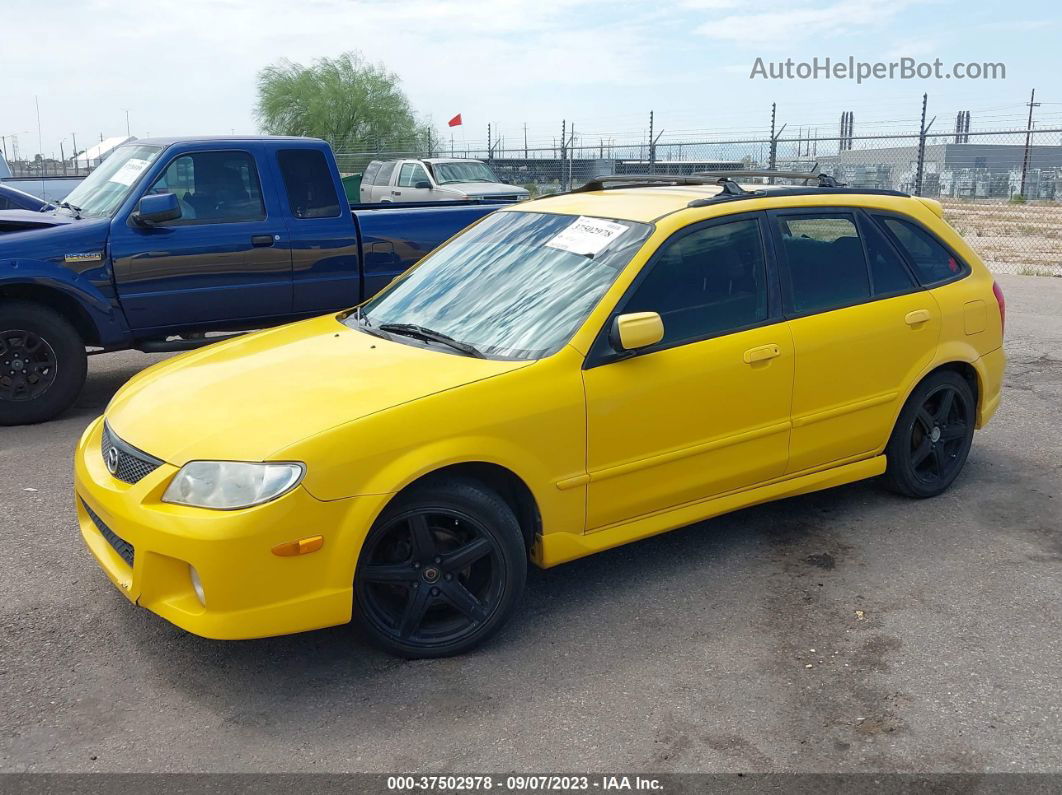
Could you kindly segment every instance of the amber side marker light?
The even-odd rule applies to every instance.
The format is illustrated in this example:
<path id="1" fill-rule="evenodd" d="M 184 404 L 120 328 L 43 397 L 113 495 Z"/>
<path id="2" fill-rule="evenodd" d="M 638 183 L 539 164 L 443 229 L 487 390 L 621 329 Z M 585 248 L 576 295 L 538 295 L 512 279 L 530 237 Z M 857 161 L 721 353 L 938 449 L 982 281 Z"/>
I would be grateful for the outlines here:
<path id="1" fill-rule="evenodd" d="M 273 554 L 280 556 L 294 556 L 312 553 L 322 548 L 324 541 L 323 536 L 317 535 L 276 545 L 272 549 Z"/>

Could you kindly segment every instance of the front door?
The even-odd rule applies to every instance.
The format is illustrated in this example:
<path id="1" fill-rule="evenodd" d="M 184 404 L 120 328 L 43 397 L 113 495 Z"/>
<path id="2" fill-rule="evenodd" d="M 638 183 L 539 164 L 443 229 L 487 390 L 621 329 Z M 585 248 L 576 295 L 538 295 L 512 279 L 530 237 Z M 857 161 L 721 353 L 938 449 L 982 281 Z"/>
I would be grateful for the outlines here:
<path id="1" fill-rule="evenodd" d="M 433 191 L 427 172 L 419 162 L 404 162 L 400 168 L 394 193 L 394 200 L 400 202 L 410 202 L 431 201 L 433 197 Z"/>
<path id="2" fill-rule="evenodd" d="M 178 155 L 149 189 L 150 193 L 175 193 L 182 211 L 182 217 L 164 224 L 145 228 L 119 219 L 112 228 L 111 251 L 118 294 L 131 327 L 140 334 L 219 321 L 241 321 L 292 313 L 292 274 L 291 253 L 281 212 L 267 205 L 276 201 L 263 195 L 256 159 L 248 152 L 228 149 Z"/>
<path id="3" fill-rule="evenodd" d="M 790 401 L 794 368 L 793 346 L 774 291 L 770 288 L 763 215 L 749 213 L 686 228 L 661 246 L 614 314 L 650 311 L 660 313 L 666 334 L 661 342 L 628 358 L 617 358 L 602 338 L 592 351 L 584 375 L 588 429 L 588 530 L 594 530 L 776 478 L 785 472 L 790 428 Z"/>
<path id="4" fill-rule="evenodd" d="M 795 473 L 869 455 L 885 445 L 908 388 L 929 364 L 935 352 L 941 328 L 940 310 L 933 296 L 917 284 L 905 263 L 879 228 L 859 211 L 847 210 L 772 211 L 772 225 L 780 258 L 780 271 L 784 305 L 795 348 L 797 361 L 793 392 L 793 428 L 788 472 Z"/>

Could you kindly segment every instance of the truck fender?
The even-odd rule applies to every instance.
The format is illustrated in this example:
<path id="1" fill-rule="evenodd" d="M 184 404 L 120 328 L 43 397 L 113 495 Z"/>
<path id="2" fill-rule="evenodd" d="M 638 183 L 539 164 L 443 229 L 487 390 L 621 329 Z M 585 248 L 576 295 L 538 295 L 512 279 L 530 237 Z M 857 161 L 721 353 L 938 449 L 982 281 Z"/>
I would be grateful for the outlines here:
<path id="1" fill-rule="evenodd" d="M 47 261 L 20 259 L 0 260 L 0 295 L 9 294 L 29 301 L 43 294 L 54 296 L 54 302 L 60 310 L 74 309 L 78 316 L 69 318 L 86 338 L 86 343 L 106 347 L 121 347 L 129 344 L 131 334 L 123 314 L 112 303 L 85 275 Z"/>

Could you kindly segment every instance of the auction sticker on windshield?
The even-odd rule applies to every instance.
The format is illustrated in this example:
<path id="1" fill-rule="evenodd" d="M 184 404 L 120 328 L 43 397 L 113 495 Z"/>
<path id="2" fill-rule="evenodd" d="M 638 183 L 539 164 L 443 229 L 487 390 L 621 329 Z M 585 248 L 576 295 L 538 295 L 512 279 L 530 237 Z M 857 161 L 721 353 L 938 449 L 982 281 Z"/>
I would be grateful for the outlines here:
<path id="1" fill-rule="evenodd" d="M 546 246 L 589 257 L 593 257 L 630 228 L 626 225 L 593 217 L 580 216 L 572 224 L 544 244 Z"/>
<path id="2" fill-rule="evenodd" d="M 136 158 L 130 158 L 127 162 L 122 165 L 108 181 L 126 186 L 131 186 L 149 164 L 148 160 Z"/>

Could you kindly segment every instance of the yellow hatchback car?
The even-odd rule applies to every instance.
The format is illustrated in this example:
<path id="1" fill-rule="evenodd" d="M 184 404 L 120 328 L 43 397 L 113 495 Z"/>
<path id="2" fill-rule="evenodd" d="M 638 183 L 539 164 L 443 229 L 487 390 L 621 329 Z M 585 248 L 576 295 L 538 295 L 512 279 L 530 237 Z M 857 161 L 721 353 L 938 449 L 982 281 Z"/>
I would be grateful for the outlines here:
<path id="1" fill-rule="evenodd" d="M 739 508 L 876 476 L 904 495 L 927 498 L 946 490 L 963 468 L 974 434 L 997 410 L 1004 366 L 1002 294 L 977 256 L 945 222 L 939 203 L 892 192 L 821 186 L 739 185 L 729 178 L 649 177 L 601 178 L 573 192 L 500 209 L 453 238 L 360 308 L 225 341 L 156 365 L 133 378 L 82 436 L 76 454 L 76 503 L 82 537 L 102 568 L 127 598 L 194 634 L 227 640 L 284 634 L 358 621 L 373 640 L 400 656 L 427 657 L 460 653 L 485 640 L 509 618 L 524 586 L 528 561 L 548 567 Z"/>

